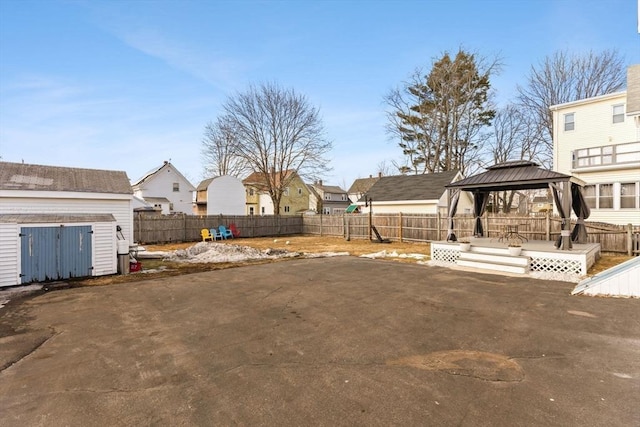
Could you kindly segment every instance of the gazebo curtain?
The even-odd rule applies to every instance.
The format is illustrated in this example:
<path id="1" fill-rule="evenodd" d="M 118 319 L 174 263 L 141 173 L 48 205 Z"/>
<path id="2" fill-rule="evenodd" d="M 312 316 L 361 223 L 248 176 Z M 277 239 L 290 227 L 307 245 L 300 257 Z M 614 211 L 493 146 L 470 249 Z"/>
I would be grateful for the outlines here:
<path id="1" fill-rule="evenodd" d="M 581 187 L 575 184 L 571 184 L 572 204 L 572 208 L 577 217 L 577 222 L 571 233 L 571 241 L 578 243 L 587 243 L 587 233 L 584 221 L 586 219 L 590 216 L 590 209 L 584 198 Z"/>
<path id="2" fill-rule="evenodd" d="M 474 211 L 475 221 L 474 226 L 473 235 L 477 237 L 483 237 L 483 228 L 481 218 L 484 213 L 485 212 L 489 197 L 489 192 L 474 192 Z"/>
<path id="3" fill-rule="evenodd" d="M 570 250 L 572 247 L 570 225 L 570 214 L 572 203 L 572 192 L 570 187 L 572 183 L 568 181 L 564 182 L 552 183 L 550 185 L 558 212 L 562 218 L 561 227 L 561 233 L 556 242 L 555 245 L 558 249 L 566 250 Z"/>
<path id="4" fill-rule="evenodd" d="M 457 239 L 454 233 L 454 222 L 453 218 L 456 213 L 460 194 L 460 190 L 453 190 L 453 192 L 450 203 L 448 214 L 448 222 L 447 241 L 451 241 L 455 242 Z"/>

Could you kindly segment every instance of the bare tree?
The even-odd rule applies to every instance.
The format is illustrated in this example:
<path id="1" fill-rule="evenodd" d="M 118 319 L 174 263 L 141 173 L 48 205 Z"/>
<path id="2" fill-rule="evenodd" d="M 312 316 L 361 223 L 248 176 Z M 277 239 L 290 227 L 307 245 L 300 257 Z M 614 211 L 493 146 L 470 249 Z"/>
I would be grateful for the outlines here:
<path id="1" fill-rule="evenodd" d="M 502 109 L 498 110 L 492 124 L 492 133 L 488 145 L 490 158 L 486 159 L 492 164 L 496 164 L 517 160 L 538 160 L 539 150 L 539 134 L 533 125 L 531 117 L 525 114 L 515 104 L 510 104 Z M 516 191 L 504 191 L 496 195 L 498 201 L 496 205 L 502 205 L 504 213 L 509 213 Z"/>
<path id="2" fill-rule="evenodd" d="M 562 51 L 554 53 L 551 57 L 547 57 L 536 67 L 532 66 L 525 86 L 518 86 L 518 102 L 527 112 L 535 118 L 535 126 L 540 130 L 542 140 L 545 146 L 545 162 L 550 163 L 553 147 L 553 116 L 550 110 L 550 106 L 616 92 L 624 87 L 626 80 L 624 62 L 615 50 L 606 50 L 600 53 L 590 52 L 584 55 L 576 54 L 572 55 Z"/>
<path id="3" fill-rule="evenodd" d="M 251 85 L 248 90 L 227 99 L 223 106 L 225 120 L 234 131 L 237 139 L 236 153 L 255 172 L 262 175 L 265 189 L 273 201 L 275 214 L 279 214 L 281 198 L 294 175 L 292 170 L 302 177 L 314 180 L 330 169 L 325 155 L 332 149 L 332 143 L 326 139 L 324 128 L 317 108 L 313 107 L 305 96 L 298 94 L 292 89 L 284 89 L 273 82 L 257 86 Z"/>
<path id="4" fill-rule="evenodd" d="M 247 162 L 242 157 L 238 156 L 238 144 L 237 133 L 233 128 L 232 122 L 224 117 L 220 117 L 214 122 L 209 122 L 205 127 L 204 136 L 202 142 L 202 151 L 204 162 L 204 168 L 205 176 L 218 176 L 229 175 L 237 177 L 245 176 L 251 170 Z"/>
<path id="5" fill-rule="evenodd" d="M 383 99 L 389 107 L 387 131 L 390 136 L 397 141 L 406 159 L 406 164 L 415 174 L 439 172 L 456 169 L 464 173 L 469 165 L 473 163 L 486 139 L 483 129 L 490 124 L 495 112 L 492 108 L 490 86 L 490 78 L 500 67 L 498 59 L 490 61 L 459 49 L 454 58 L 447 53 L 433 63 L 428 75 L 418 68 L 401 87 L 392 91 Z"/>

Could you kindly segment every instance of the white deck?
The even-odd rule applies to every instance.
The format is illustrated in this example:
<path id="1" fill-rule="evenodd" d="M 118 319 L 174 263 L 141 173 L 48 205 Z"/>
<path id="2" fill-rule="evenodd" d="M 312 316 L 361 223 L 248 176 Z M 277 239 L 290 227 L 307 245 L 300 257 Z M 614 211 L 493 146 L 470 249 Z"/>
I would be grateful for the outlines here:
<path id="1" fill-rule="evenodd" d="M 560 278 L 567 281 L 577 281 L 586 276 L 588 270 L 600 256 L 600 244 L 596 243 L 580 244 L 573 244 L 573 249 L 568 251 L 556 249 L 552 241 L 534 241 L 522 242 L 522 251 L 519 257 L 513 257 L 514 265 L 522 261 L 515 259 L 525 257 L 528 262 L 528 268 L 524 270 L 532 277 L 547 278 Z M 488 238 L 471 238 L 471 251 L 459 261 L 461 253 L 459 243 L 441 242 L 431 242 L 431 260 L 441 265 L 462 266 L 469 266 L 467 259 L 471 258 L 485 265 L 484 269 L 499 273 L 512 273 L 514 268 L 505 266 L 503 261 L 511 257 L 508 253 L 507 243 Z M 476 264 L 474 268 L 484 268 L 480 264 Z M 493 262 L 499 258 L 500 262 Z"/>

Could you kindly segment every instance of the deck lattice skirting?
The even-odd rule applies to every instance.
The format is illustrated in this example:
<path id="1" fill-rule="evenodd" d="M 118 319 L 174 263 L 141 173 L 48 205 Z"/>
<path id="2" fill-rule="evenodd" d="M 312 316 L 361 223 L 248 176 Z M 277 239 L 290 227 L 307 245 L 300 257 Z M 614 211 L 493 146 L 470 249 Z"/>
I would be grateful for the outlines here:
<path id="1" fill-rule="evenodd" d="M 537 242 L 524 243 L 521 255 L 529 258 L 529 271 L 540 273 L 561 273 L 577 278 L 586 276 L 588 270 L 600 256 L 600 244 L 593 244 L 577 245 L 574 251 L 560 251 L 556 249 L 546 249 L 545 246 L 553 246 L 552 242 Z M 431 242 L 431 259 L 439 263 L 455 265 L 460 255 L 459 243 L 437 242 Z M 476 239 L 472 244 L 471 251 L 478 254 L 508 255 L 507 246 L 488 239 Z"/>

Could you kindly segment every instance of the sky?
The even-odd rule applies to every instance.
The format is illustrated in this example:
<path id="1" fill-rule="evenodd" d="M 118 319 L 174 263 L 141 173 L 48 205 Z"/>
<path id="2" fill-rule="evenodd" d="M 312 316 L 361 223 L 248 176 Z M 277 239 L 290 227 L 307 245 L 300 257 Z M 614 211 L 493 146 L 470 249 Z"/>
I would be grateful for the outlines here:
<path id="1" fill-rule="evenodd" d="M 110 1 L 0 0 L 0 156 L 3 161 L 48 165 L 125 171 L 133 182 L 168 160 L 196 186 L 205 177 L 201 151 L 205 125 L 220 115 L 222 103 L 253 85 L 272 82 L 306 96 L 310 104 L 317 108 L 333 148 L 328 155 L 332 169 L 323 179 L 325 185 L 338 185 L 348 190 L 354 179 L 376 175 L 381 164 L 401 159 L 401 151 L 385 132 L 386 112 L 383 97 L 403 83 L 417 67 L 426 70 L 446 52 L 454 54 L 461 48 L 487 58 L 500 57 L 504 65 L 491 82 L 499 107 L 514 99 L 518 85 L 524 85 L 530 69 L 559 50 L 577 54 L 615 48 L 627 65 L 640 63 L 640 42 L 637 0 L 441 0 L 316 1 L 114 0 Z"/>

